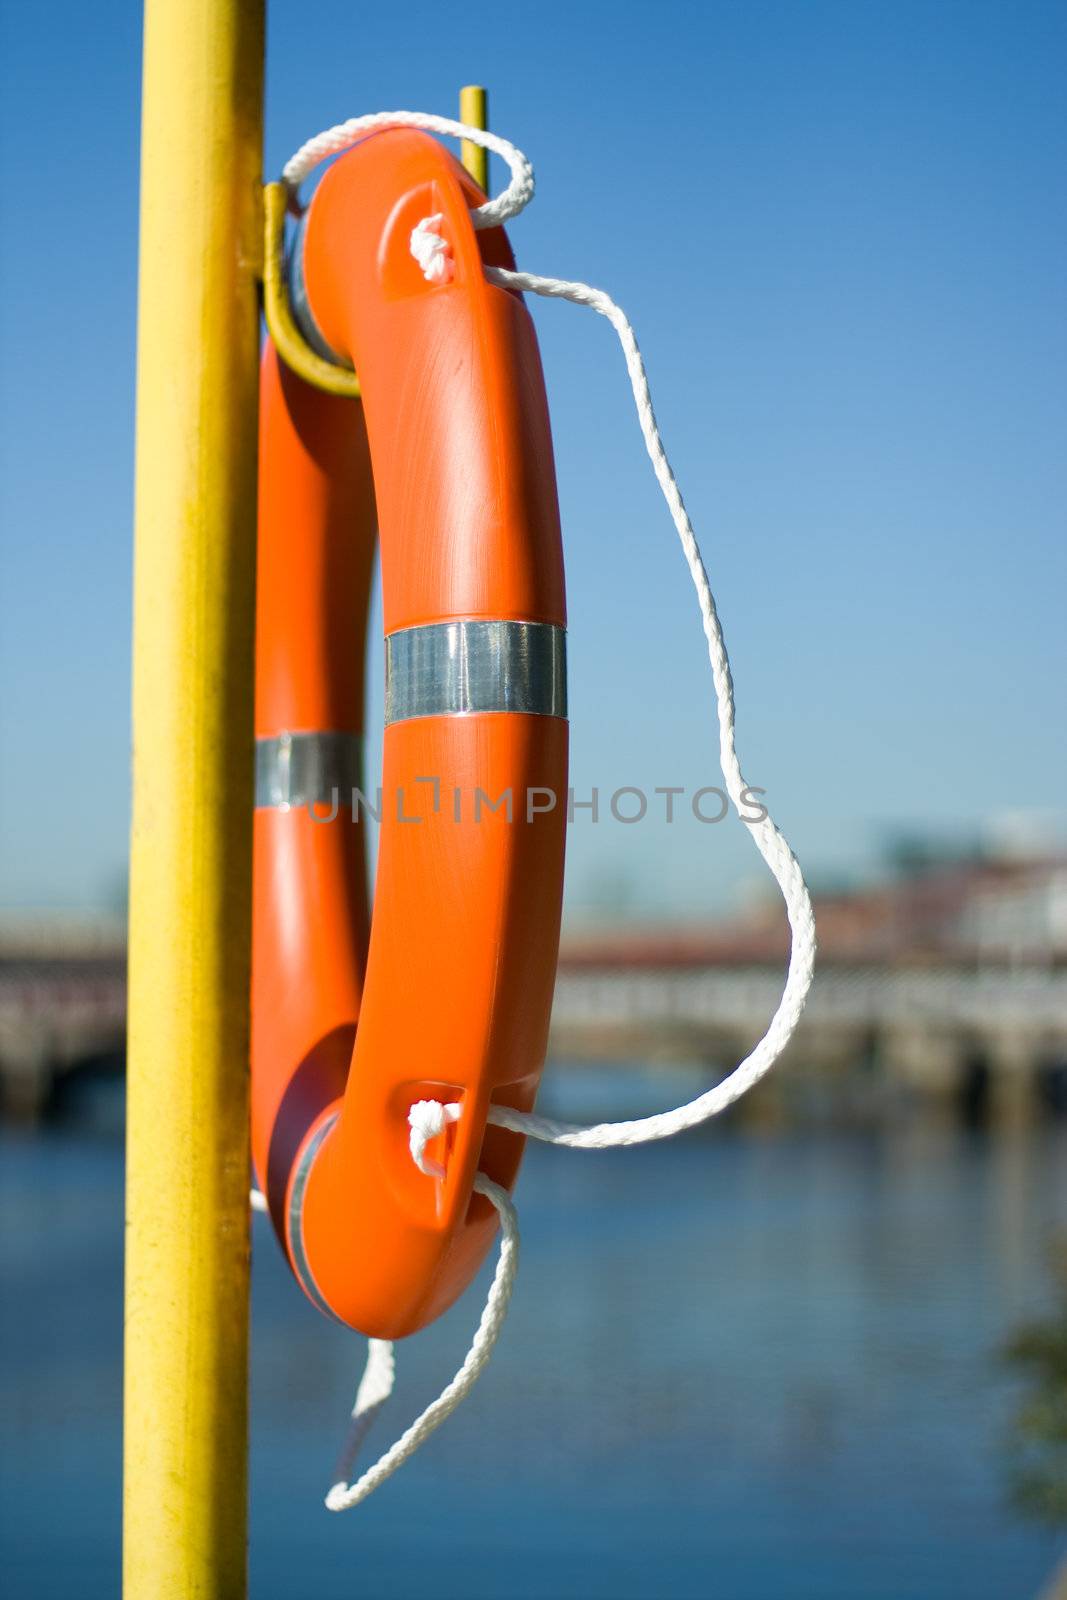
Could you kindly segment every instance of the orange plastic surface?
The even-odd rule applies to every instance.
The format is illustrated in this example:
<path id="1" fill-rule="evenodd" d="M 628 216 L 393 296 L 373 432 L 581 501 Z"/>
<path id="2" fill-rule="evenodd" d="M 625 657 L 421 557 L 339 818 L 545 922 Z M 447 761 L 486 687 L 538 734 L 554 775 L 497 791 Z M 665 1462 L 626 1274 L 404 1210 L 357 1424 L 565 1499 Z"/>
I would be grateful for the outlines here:
<path id="1" fill-rule="evenodd" d="M 478 1168 L 510 1187 L 521 1156 L 522 1138 L 484 1124 L 490 1100 L 530 1108 L 544 1059 L 557 956 L 564 856 L 568 724 L 557 717 L 494 713 L 412 718 L 385 729 L 378 871 L 369 941 L 361 830 L 344 798 L 335 821 L 314 822 L 305 808 L 256 812 L 253 977 L 253 1155 L 277 1230 L 310 1297 L 367 1335 L 396 1338 L 417 1330 L 450 1305 L 475 1274 L 496 1232 L 493 1208 L 471 1189 Z M 314 318 L 333 348 L 351 358 L 363 383 L 363 404 L 314 392 L 265 351 L 262 388 L 256 735 L 329 729 L 357 732 L 362 724 L 362 664 L 377 501 L 385 630 L 477 617 L 564 623 L 564 581 L 550 431 L 536 339 L 522 298 L 485 282 L 481 261 L 511 262 L 502 229 L 474 234 L 468 210 L 484 198 L 455 160 L 429 135 L 400 128 L 369 135 L 328 170 L 312 202 L 305 238 L 304 277 Z M 422 1175 L 409 1157 L 407 1111 L 415 1098 L 463 1101 L 463 1116 L 431 1152 L 447 1166 L 443 1181 Z M 409 253 L 410 230 L 428 213 L 442 212 L 457 266 L 453 283 L 429 286 Z M 315 1154 L 303 1194 L 300 1250 L 288 1231 L 294 1169 L 309 1140 L 339 1105 L 341 1114 Z M 536 787 L 558 795 L 556 808 L 527 817 L 526 793 Z M 476 790 L 494 798 L 512 791 L 511 815 L 474 804 Z"/>

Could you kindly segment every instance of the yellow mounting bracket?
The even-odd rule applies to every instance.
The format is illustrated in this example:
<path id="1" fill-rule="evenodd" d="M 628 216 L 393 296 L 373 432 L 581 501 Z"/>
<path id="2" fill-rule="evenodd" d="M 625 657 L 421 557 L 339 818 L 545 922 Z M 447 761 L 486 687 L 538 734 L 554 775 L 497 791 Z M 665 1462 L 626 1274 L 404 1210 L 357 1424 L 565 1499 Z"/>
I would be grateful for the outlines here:
<path id="1" fill-rule="evenodd" d="M 263 292 L 265 318 L 268 330 L 282 360 L 310 385 L 333 395 L 358 399 L 361 394 L 359 379 L 354 371 L 328 361 L 309 346 L 294 320 L 290 304 L 284 264 L 284 227 L 289 201 L 289 190 L 283 182 L 273 182 L 264 186 L 264 237 Z"/>
<path id="2" fill-rule="evenodd" d="M 361 397 L 360 381 L 356 372 L 326 360 L 307 343 L 292 314 L 284 264 L 284 227 L 290 199 L 289 190 L 283 182 L 272 182 L 263 187 L 264 246 L 263 257 L 263 298 L 265 319 L 270 336 L 283 361 L 310 385 L 333 395 L 357 399 Z M 478 86 L 467 86 L 460 90 L 460 120 L 471 127 L 488 128 L 486 89 Z M 488 151 L 468 140 L 462 140 L 462 164 L 484 191 L 488 189 Z"/>

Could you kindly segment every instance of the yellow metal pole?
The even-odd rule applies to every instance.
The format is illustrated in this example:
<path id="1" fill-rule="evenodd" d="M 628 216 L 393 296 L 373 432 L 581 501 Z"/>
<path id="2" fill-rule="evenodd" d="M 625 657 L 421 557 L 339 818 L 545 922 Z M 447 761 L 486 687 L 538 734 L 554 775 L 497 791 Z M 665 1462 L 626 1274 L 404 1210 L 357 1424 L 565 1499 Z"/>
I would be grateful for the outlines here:
<path id="1" fill-rule="evenodd" d="M 233 1600 L 245 1594 L 249 1172 L 247 1095 L 256 421 L 264 0 L 148 0 L 145 16 L 137 430 L 128 1086 L 124 1542 L 125 1600 Z"/>
<path id="2" fill-rule="evenodd" d="M 488 128 L 488 91 L 482 86 L 469 85 L 460 89 L 459 106 L 459 120 L 469 126 L 484 130 Z M 484 191 L 488 192 L 489 151 L 469 140 L 461 140 L 461 163 Z"/>

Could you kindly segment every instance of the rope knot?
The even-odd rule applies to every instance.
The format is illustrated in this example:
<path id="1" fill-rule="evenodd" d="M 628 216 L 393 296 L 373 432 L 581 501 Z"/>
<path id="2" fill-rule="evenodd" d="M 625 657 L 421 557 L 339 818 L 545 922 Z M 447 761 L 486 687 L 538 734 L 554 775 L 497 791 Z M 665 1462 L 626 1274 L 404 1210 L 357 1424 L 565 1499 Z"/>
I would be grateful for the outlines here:
<path id="1" fill-rule="evenodd" d="M 443 213 L 438 213 L 422 219 L 412 231 L 410 238 L 411 253 L 421 269 L 426 280 L 435 284 L 446 284 L 452 281 L 454 274 L 454 263 L 450 242 L 442 235 Z"/>
<path id="2" fill-rule="evenodd" d="M 410 1129 L 409 1146 L 412 1157 L 419 1170 L 429 1176 L 441 1179 L 445 1177 L 445 1169 L 441 1164 L 426 1157 L 425 1153 L 427 1144 L 442 1133 L 449 1124 L 457 1121 L 461 1113 L 460 1103 L 445 1103 L 428 1099 L 413 1103 L 407 1116 Z"/>

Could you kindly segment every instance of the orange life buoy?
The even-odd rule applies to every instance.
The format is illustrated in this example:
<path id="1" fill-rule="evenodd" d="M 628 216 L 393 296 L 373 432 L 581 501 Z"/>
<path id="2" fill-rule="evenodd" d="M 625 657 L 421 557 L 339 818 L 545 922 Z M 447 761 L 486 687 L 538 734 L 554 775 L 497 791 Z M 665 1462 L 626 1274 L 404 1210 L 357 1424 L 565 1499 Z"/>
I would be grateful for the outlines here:
<path id="1" fill-rule="evenodd" d="M 469 212 L 485 198 L 449 152 L 427 133 L 395 127 L 364 136 L 327 171 L 301 224 L 294 301 L 308 337 L 359 373 L 363 402 L 323 394 L 285 367 L 268 341 L 261 374 L 252 1029 L 253 1156 L 275 1228 L 301 1286 L 317 1306 L 374 1338 L 406 1336 L 446 1309 L 473 1277 L 494 1236 L 496 1213 L 471 1187 L 477 1170 L 510 1188 L 521 1156 L 521 1136 L 485 1123 L 490 1102 L 529 1110 L 544 1060 L 558 946 L 563 870 L 567 752 L 564 579 L 550 429 L 534 328 L 520 296 L 486 281 L 482 265 L 513 265 L 502 228 L 474 231 Z M 364 641 L 376 530 L 380 543 L 387 683 L 377 878 L 371 922 L 364 868 L 364 805 L 378 802 L 360 778 Z M 443 1178 L 425 1176 L 408 1155 L 408 1108 L 422 1097 L 463 1104 L 461 1120 L 435 1143 Z M 455 261 L 450 283 L 428 283 L 408 248 L 414 226 L 442 214 Z"/>

